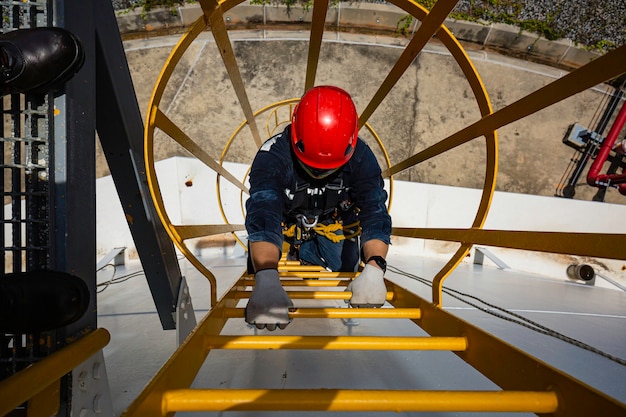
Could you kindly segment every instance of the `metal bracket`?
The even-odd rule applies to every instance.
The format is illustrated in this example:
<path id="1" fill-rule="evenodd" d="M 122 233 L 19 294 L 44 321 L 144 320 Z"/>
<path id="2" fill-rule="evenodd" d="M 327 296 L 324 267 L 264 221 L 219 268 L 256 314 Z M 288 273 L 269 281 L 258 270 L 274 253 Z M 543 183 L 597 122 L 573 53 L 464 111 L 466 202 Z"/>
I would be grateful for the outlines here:
<path id="1" fill-rule="evenodd" d="M 124 252 L 127 247 L 118 247 L 113 249 L 99 261 L 97 262 L 96 269 L 98 271 L 105 267 L 107 265 L 111 263 L 115 266 L 121 265 L 125 264 Z"/>
<path id="2" fill-rule="evenodd" d="M 81 417 L 98 415 L 107 416 L 114 416 L 113 407 L 109 384 L 102 349 L 100 351 L 74 369 L 72 372 L 72 383 L 71 417 Z"/>
<path id="3" fill-rule="evenodd" d="M 625 286 L 614 280 L 604 275 L 600 274 L 596 272 L 596 276 L 604 280 L 613 285 L 621 290 L 626 292 L 626 286 Z"/>
<path id="4" fill-rule="evenodd" d="M 485 256 L 497 265 L 498 268 L 503 270 L 510 269 L 510 267 L 487 248 L 475 246 L 474 262 L 473 263 L 477 265 L 483 265 L 484 259 Z"/>
<path id="5" fill-rule="evenodd" d="M 178 345 L 180 346 L 195 327 L 196 327 L 197 323 L 189 289 L 187 285 L 184 275 L 181 280 L 181 284 L 179 289 L 178 298 L 176 309 L 176 328 Z"/>

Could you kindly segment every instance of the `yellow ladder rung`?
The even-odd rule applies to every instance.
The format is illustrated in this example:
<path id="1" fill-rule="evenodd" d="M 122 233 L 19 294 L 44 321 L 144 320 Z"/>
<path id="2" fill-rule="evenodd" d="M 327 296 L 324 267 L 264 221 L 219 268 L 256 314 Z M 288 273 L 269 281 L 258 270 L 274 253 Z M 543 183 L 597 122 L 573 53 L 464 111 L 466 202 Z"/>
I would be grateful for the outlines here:
<path id="1" fill-rule="evenodd" d="M 352 297 L 352 293 L 347 291 L 287 291 L 287 293 L 291 299 L 304 299 L 327 300 L 348 300 Z M 228 297 L 242 299 L 249 298 L 251 292 L 243 291 L 234 291 L 230 293 Z M 393 292 L 387 292 L 386 299 L 388 301 L 393 299 Z"/>
<path id="2" fill-rule="evenodd" d="M 547 391 L 429 391 L 350 390 L 330 389 L 282 389 L 278 390 L 256 389 L 235 389 L 231 390 L 217 389 L 178 389 L 164 392 L 162 399 L 162 414 L 174 412 L 221 411 L 262 411 L 336 411 L 449 412 L 505 412 L 554 413 L 558 407 L 558 399 L 555 392 Z"/>
<path id="3" fill-rule="evenodd" d="M 281 284 L 286 287 L 332 287 L 347 286 L 350 281 L 348 280 L 326 279 L 294 279 L 288 280 L 285 279 L 281 280 Z M 244 279 L 239 282 L 240 285 L 244 285 L 248 287 L 252 287 L 255 283 L 253 279 Z"/>
<path id="4" fill-rule="evenodd" d="M 320 271 L 302 271 L 298 272 L 284 271 L 279 271 L 279 277 L 288 277 L 311 278 L 353 278 L 359 274 L 352 272 L 342 272 Z"/>
<path id="5" fill-rule="evenodd" d="M 329 350 L 437 350 L 464 351 L 467 347 L 467 337 L 419 337 L 369 336 L 300 336 L 286 335 L 282 336 L 248 335 L 244 336 L 236 335 L 225 335 L 211 336 L 207 335 L 204 339 L 207 349 L 253 349 L 257 350 L 278 349 L 306 349 Z"/>
<path id="6" fill-rule="evenodd" d="M 279 267 L 284 266 L 292 266 L 301 265 L 301 262 L 297 260 L 286 260 L 286 258 L 284 258 L 279 261 Z"/>
<path id="7" fill-rule="evenodd" d="M 360 274 L 356 272 L 343 272 L 317 271 L 283 271 L 279 270 L 279 276 L 285 278 L 347 278 L 352 279 Z M 251 279 L 255 274 L 245 274 L 244 277 Z"/>
<path id="8" fill-rule="evenodd" d="M 280 264 L 278 268 L 279 272 L 288 271 L 303 271 L 320 272 L 324 271 L 328 272 L 324 267 L 317 265 L 302 265 L 298 264 L 281 265 Z"/>
<path id="9" fill-rule="evenodd" d="M 421 319 L 421 310 L 418 308 L 297 308 L 289 313 L 289 318 L 327 318 L 331 319 L 342 318 L 375 318 L 398 319 Z M 222 310 L 223 314 L 222 317 L 229 318 L 243 318 L 245 309 L 241 308 L 226 308 Z"/>

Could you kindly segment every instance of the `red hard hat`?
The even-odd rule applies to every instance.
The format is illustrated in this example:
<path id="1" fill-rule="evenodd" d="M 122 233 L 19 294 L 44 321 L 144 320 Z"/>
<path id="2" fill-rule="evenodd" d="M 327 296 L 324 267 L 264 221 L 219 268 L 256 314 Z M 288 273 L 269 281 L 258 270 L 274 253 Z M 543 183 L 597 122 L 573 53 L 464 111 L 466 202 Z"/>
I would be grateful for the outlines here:
<path id="1" fill-rule="evenodd" d="M 291 129 L 291 139 L 294 152 L 301 162 L 312 168 L 326 170 L 338 168 L 350 159 L 354 151 L 358 135 L 358 117 L 355 106 L 349 94 L 345 91 L 339 88 L 331 86 L 319 86 L 311 89 L 304 94 L 293 113 Z"/>

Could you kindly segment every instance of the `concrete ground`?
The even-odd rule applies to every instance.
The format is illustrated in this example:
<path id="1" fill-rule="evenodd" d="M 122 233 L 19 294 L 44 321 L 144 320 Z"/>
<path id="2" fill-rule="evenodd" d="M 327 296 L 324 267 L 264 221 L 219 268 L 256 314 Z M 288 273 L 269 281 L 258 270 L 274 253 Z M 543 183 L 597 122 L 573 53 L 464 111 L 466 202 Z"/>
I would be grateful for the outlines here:
<path id="1" fill-rule="evenodd" d="M 443 45 L 433 40 L 412 64 L 369 120 L 384 143 L 393 165 L 479 119 L 480 115 L 469 85 L 458 66 Z M 499 130 L 499 169 L 497 190 L 547 196 L 553 195 L 574 153 L 562 140 L 570 124 L 577 123 L 593 128 L 606 96 L 607 86 L 598 86 Z M 245 118 L 211 33 L 204 32 L 186 51 L 171 78 L 159 107 L 184 131 L 215 158 L 219 158 L 230 136 Z M 230 31 L 237 62 L 254 111 L 280 100 L 298 97 L 303 93 L 309 34 L 301 31 L 257 31 Z M 320 55 L 316 84 L 333 84 L 348 90 L 353 96 L 359 110 L 363 110 L 402 52 L 405 40 L 395 37 L 356 34 L 337 42 L 333 33 L 327 33 Z M 466 50 L 482 79 L 495 111 L 536 90 L 565 74 L 563 70 L 503 56 L 466 44 Z M 400 173 L 398 179 L 482 189 L 485 166 L 484 140 L 477 139 L 454 150 Z M 140 108 L 144 117 L 157 78 L 180 34 L 150 38 L 129 40 L 124 44 Z M 225 159 L 234 162 L 251 163 L 256 148 L 252 139 L 234 143 Z M 187 154 L 167 136 L 156 135 L 155 159 Z M 575 199 L 591 200 L 597 189 L 581 184 L 577 189 Z M 606 202 L 624 204 L 626 199 L 614 190 L 607 192 Z M 100 152 L 98 176 L 107 175 L 107 169 Z M 260 130 L 265 128 L 264 119 L 258 121 Z"/>

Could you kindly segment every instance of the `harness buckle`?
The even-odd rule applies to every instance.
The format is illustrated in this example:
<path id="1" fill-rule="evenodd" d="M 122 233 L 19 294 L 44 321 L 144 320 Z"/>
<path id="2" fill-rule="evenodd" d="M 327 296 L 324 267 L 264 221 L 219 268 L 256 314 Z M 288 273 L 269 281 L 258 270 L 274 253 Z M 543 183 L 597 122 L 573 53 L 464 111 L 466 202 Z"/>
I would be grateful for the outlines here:
<path id="1" fill-rule="evenodd" d="M 319 217 L 318 215 L 314 216 L 312 220 L 309 220 L 306 216 L 302 214 L 298 214 L 296 217 L 298 222 L 298 226 L 301 226 L 306 229 L 310 229 L 314 227 L 318 224 Z"/>

